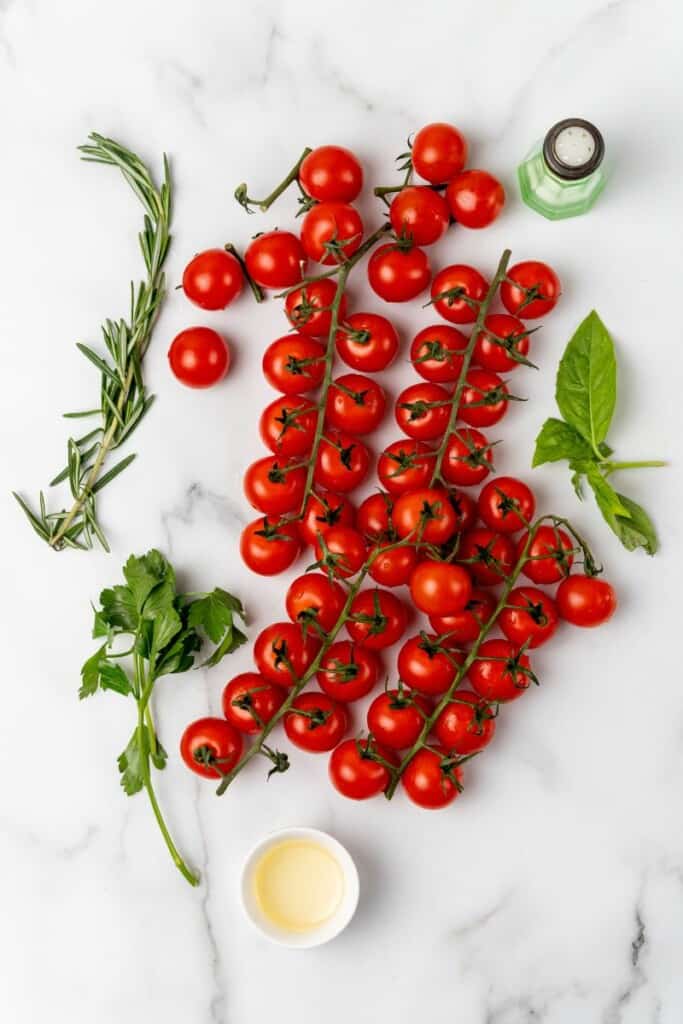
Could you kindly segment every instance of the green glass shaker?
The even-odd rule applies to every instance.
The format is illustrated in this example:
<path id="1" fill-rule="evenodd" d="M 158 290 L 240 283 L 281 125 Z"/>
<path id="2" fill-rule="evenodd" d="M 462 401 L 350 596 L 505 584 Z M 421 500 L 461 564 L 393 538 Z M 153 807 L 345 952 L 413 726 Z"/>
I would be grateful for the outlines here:
<path id="1" fill-rule="evenodd" d="M 602 164 L 605 148 L 602 134 L 593 124 L 583 119 L 571 118 L 557 122 L 547 133 L 542 143 L 538 142 L 517 169 L 522 198 L 528 206 L 550 219 L 561 219 L 580 215 L 591 208 L 604 187 L 606 179 Z"/>

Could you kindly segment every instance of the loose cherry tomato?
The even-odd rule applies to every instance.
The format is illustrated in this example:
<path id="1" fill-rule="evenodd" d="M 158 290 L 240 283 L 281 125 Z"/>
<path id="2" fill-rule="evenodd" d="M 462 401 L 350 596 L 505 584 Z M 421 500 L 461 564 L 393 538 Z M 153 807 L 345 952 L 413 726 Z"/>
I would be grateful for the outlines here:
<path id="1" fill-rule="evenodd" d="M 332 382 L 328 392 L 326 406 L 326 417 L 328 422 L 339 430 L 358 435 L 370 433 L 376 429 L 383 417 L 386 404 L 385 393 L 379 385 L 368 377 L 358 374 L 351 373 L 342 375 Z"/>
<path id="2" fill-rule="evenodd" d="M 415 755 L 404 770 L 402 777 L 402 784 L 408 797 L 418 806 L 429 809 L 439 809 L 453 802 L 461 790 L 462 771 L 457 765 L 456 759 L 444 751 L 431 748 L 422 748 Z"/>
<path id="3" fill-rule="evenodd" d="M 425 186 L 407 186 L 397 193 L 391 204 L 389 214 L 391 224 L 397 236 L 410 238 L 414 244 L 421 246 L 435 243 L 444 235 L 449 225 L 450 217 L 448 202 L 437 192 Z"/>
<path id="4" fill-rule="evenodd" d="M 391 495 L 398 495 L 417 488 L 428 486 L 434 470 L 436 456 L 433 450 L 423 442 L 412 440 L 401 440 L 392 443 L 385 448 L 378 461 L 377 474 L 381 484 Z"/>
<path id="5" fill-rule="evenodd" d="M 346 626 L 351 639 L 369 649 L 378 650 L 391 646 L 399 640 L 406 628 L 408 616 L 406 607 L 397 597 L 388 591 L 376 588 L 361 590 L 352 601 Z"/>
<path id="6" fill-rule="evenodd" d="M 519 587 L 512 590 L 508 598 L 507 605 L 500 614 L 497 622 L 505 636 L 516 645 L 534 648 L 540 646 L 550 639 L 556 631 L 559 619 L 557 606 L 551 597 L 537 589 L 529 587 Z"/>
<path id="7" fill-rule="evenodd" d="M 429 619 L 431 626 L 444 645 L 460 646 L 475 642 L 478 638 L 485 623 L 489 621 L 496 607 L 496 601 L 488 591 L 473 589 L 470 598 L 462 612 L 450 615 L 430 615 Z"/>
<path id="8" fill-rule="evenodd" d="M 448 494 L 443 488 L 424 488 L 405 493 L 396 499 L 392 514 L 393 525 L 399 537 L 419 539 L 427 543 L 439 545 L 449 540 L 456 528 L 456 515 Z"/>
<path id="9" fill-rule="evenodd" d="M 274 717 L 284 701 L 285 695 L 283 690 L 257 673 L 245 672 L 236 676 L 226 684 L 222 696 L 222 708 L 225 718 L 239 731 L 246 734 L 257 734 Z"/>
<path id="10" fill-rule="evenodd" d="M 301 230 L 301 241 L 305 252 L 309 259 L 326 265 L 337 264 L 353 255 L 361 244 L 363 233 L 363 223 L 357 210 L 349 204 L 336 201 L 324 201 L 313 206 L 304 217 Z"/>
<path id="11" fill-rule="evenodd" d="M 266 516 L 255 520 L 247 525 L 242 532 L 240 542 L 240 553 L 245 564 L 254 572 L 260 575 L 276 575 L 288 568 L 296 559 L 300 550 L 300 539 L 295 523 L 283 523 Z"/>
<path id="12" fill-rule="evenodd" d="M 476 269 L 469 266 L 456 264 L 442 269 L 433 279 L 431 289 L 431 299 L 435 309 L 444 319 L 453 323 L 463 324 L 475 322 L 478 314 L 479 303 L 485 298 L 489 286 L 487 281 Z"/>
<path id="13" fill-rule="evenodd" d="M 354 436 L 337 430 L 328 430 L 319 445 L 313 480 L 320 486 L 335 491 L 345 493 L 354 489 L 365 479 L 370 467 L 370 453 L 366 446 Z"/>
<path id="14" fill-rule="evenodd" d="M 349 720 L 346 709 L 324 693 L 309 691 L 297 696 L 293 702 L 292 709 L 284 714 L 284 726 L 287 736 L 294 745 L 308 752 L 327 752 L 334 749 L 342 740 L 348 728 Z"/>
<path id="15" fill-rule="evenodd" d="M 231 724 L 223 719 L 212 717 L 205 717 L 191 723 L 184 731 L 180 743 L 180 751 L 182 759 L 189 768 L 197 774 L 207 778 L 220 778 L 231 771 L 241 756 L 243 745 L 242 736 Z"/>
<path id="16" fill-rule="evenodd" d="M 299 531 L 304 542 L 312 546 L 316 543 L 320 534 L 325 536 L 333 526 L 346 526 L 353 527 L 355 519 L 354 507 L 345 495 L 320 490 L 308 497 L 302 518 L 299 523 Z"/>
<path id="17" fill-rule="evenodd" d="M 515 564 L 515 546 L 509 537 L 495 532 L 487 528 L 475 528 L 461 535 L 458 551 L 458 560 L 465 563 L 475 582 L 481 586 L 491 586 L 502 582 L 509 577 Z"/>
<path id="18" fill-rule="evenodd" d="M 584 627 L 593 627 L 601 625 L 612 616 L 617 606 L 617 598 L 613 587 L 606 581 L 580 574 L 569 576 L 561 582 L 556 595 L 559 612 L 562 618 L 574 625 Z"/>
<path id="19" fill-rule="evenodd" d="M 428 258 L 424 250 L 409 243 L 393 242 L 378 247 L 373 253 L 368 264 L 368 279 L 373 291 L 387 302 L 403 302 L 415 298 L 428 286 L 431 274 Z"/>
<path id="20" fill-rule="evenodd" d="M 328 633 L 337 622 L 345 605 L 346 595 L 341 586 L 321 573 L 306 572 L 291 583 L 286 596 L 286 611 L 292 621 L 315 633 L 316 628 Z"/>
<path id="21" fill-rule="evenodd" d="M 350 150 L 334 145 L 325 145 L 315 149 L 305 157 L 299 169 L 299 182 L 307 195 L 319 201 L 334 201 L 349 202 L 355 199 L 361 191 L 363 180 L 363 169 L 356 156 Z"/>
<path id="22" fill-rule="evenodd" d="M 351 702 L 366 696 L 377 684 L 382 674 L 382 664 L 376 652 L 348 641 L 340 641 L 331 645 L 322 658 L 317 675 L 318 682 L 322 690 L 335 700 L 345 702 Z"/>
<path id="23" fill-rule="evenodd" d="M 476 522 L 477 516 L 477 505 L 470 495 L 465 492 L 450 488 L 449 493 L 450 501 L 455 513 L 456 519 L 456 532 L 463 532 L 472 528 Z"/>
<path id="24" fill-rule="evenodd" d="M 276 517 L 299 509 L 305 492 L 306 474 L 305 468 L 288 466 L 287 460 L 281 461 L 270 456 L 258 460 L 247 469 L 244 479 L 244 492 L 247 499 L 252 506 L 267 515 Z"/>
<path id="25" fill-rule="evenodd" d="M 410 592 L 416 606 L 428 615 L 451 615 L 462 611 L 470 600 L 472 592 L 472 583 L 468 572 L 461 566 L 450 563 L 426 560 L 417 564 L 410 581 Z"/>
<path id="26" fill-rule="evenodd" d="M 350 739 L 342 742 L 331 754 L 329 765 L 329 776 L 334 787 L 343 795 L 351 799 L 360 800 L 374 797 L 387 788 L 391 778 L 390 771 L 383 762 L 394 763 L 393 754 L 368 739 L 358 740 Z"/>
<path id="27" fill-rule="evenodd" d="M 436 324 L 425 328 L 418 332 L 411 345 L 410 354 L 411 361 L 417 373 L 426 380 L 435 383 L 449 383 L 458 379 L 462 366 L 464 352 L 468 343 L 466 336 L 456 328 L 443 324 Z"/>
<path id="28" fill-rule="evenodd" d="M 418 555 L 415 547 L 405 546 L 396 547 L 393 541 L 385 540 L 374 545 L 372 552 L 375 556 L 369 571 L 370 576 L 378 583 L 384 586 L 393 587 L 407 584 L 418 561 Z"/>
<path id="29" fill-rule="evenodd" d="M 317 421 L 317 408 L 311 401 L 297 396 L 276 398 L 262 412 L 259 424 L 260 435 L 264 443 L 274 454 L 286 458 L 308 454 L 312 447 Z"/>
<path id="30" fill-rule="evenodd" d="M 561 283 L 555 271 L 545 263 L 537 261 L 526 261 L 515 265 L 507 271 L 506 279 L 501 286 L 500 293 L 501 299 L 508 312 L 526 319 L 533 319 L 544 316 L 554 308 L 561 294 Z"/>
<path id="31" fill-rule="evenodd" d="M 480 483 L 489 473 L 493 467 L 492 446 L 481 432 L 467 428 L 459 428 L 448 441 L 441 468 L 444 479 L 449 483 L 461 486 L 470 486 Z"/>
<path id="32" fill-rule="evenodd" d="M 321 569 L 331 576 L 346 578 L 353 576 L 358 572 L 364 563 L 367 555 L 367 549 L 362 536 L 356 530 L 343 526 L 336 526 L 329 529 L 324 536 L 324 549 L 319 539 L 315 545 L 316 558 L 321 564 Z"/>
<path id="33" fill-rule="evenodd" d="M 253 655 L 256 666 L 260 674 L 270 682 L 285 688 L 293 686 L 306 672 L 314 660 L 321 646 L 320 638 L 303 629 L 301 625 L 290 622 L 278 622 L 265 627 L 259 634 L 254 644 Z"/>
<path id="34" fill-rule="evenodd" d="M 367 538 L 378 540 L 386 536 L 391 531 L 391 513 L 393 506 L 393 500 L 387 492 L 379 491 L 371 494 L 360 503 L 356 515 L 356 527 Z"/>
<path id="35" fill-rule="evenodd" d="M 444 388 L 437 384 L 424 382 L 412 385 L 404 389 L 397 398 L 395 408 L 395 417 L 398 425 L 408 437 L 425 441 L 434 440 L 443 436 L 449 421 L 451 410 L 451 396 Z"/>
<path id="36" fill-rule="evenodd" d="M 227 341 L 217 332 L 211 328 L 197 326 L 189 328 L 179 333 L 172 342 L 168 352 L 168 358 L 171 370 L 178 381 L 191 388 L 207 388 L 213 386 L 227 374 L 230 364 L 230 352 Z"/>
<path id="37" fill-rule="evenodd" d="M 241 293 L 244 277 L 240 263 L 234 255 L 224 249 L 215 248 L 203 251 L 195 256 L 187 265 L 183 274 L 182 285 L 184 292 L 188 299 L 201 308 L 209 310 L 220 310 L 225 308 Z"/>
<path id="38" fill-rule="evenodd" d="M 476 363 L 484 369 L 496 373 L 508 373 L 524 362 L 529 351 L 529 333 L 518 318 L 504 314 L 492 314 L 485 318 L 483 327 L 477 336 L 473 356 Z"/>
<path id="39" fill-rule="evenodd" d="M 446 192 L 446 199 L 452 215 L 456 222 L 468 228 L 480 229 L 488 226 L 495 220 L 501 211 L 505 202 L 505 192 L 501 183 L 487 171 L 473 169 L 459 172 L 449 183 Z"/>
<path id="40" fill-rule="evenodd" d="M 485 700 L 495 702 L 506 702 L 519 698 L 526 690 L 534 679 L 530 666 L 529 658 L 508 640 L 492 639 L 483 642 L 479 649 L 477 658 L 470 667 L 468 675 L 473 689 Z"/>
<path id="41" fill-rule="evenodd" d="M 462 420 L 472 427 L 487 427 L 495 424 L 507 413 L 509 400 L 507 388 L 503 380 L 496 374 L 475 367 L 468 371 L 460 400 L 459 415 Z"/>
<path id="42" fill-rule="evenodd" d="M 387 690 L 375 698 L 368 708 L 367 715 L 368 730 L 382 746 L 392 750 L 402 750 L 413 746 L 420 735 L 426 718 L 430 715 L 432 709 L 430 704 L 422 695 L 401 689 Z"/>
<path id="43" fill-rule="evenodd" d="M 478 499 L 478 511 L 481 518 L 489 528 L 503 534 L 514 534 L 523 528 L 528 527 L 534 515 L 536 504 L 535 498 L 530 488 L 520 480 L 512 477 L 498 476 L 487 482 L 480 492 Z"/>
<path id="44" fill-rule="evenodd" d="M 558 527 L 543 524 L 537 530 L 527 552 L 526 560 L 521 571 L 533 582 L 539 584 L 551 584 L 559 581 L 569 574 L 573 561 L 573 553 L 574 549 L 572 541 L 566 532 Z M 526 533 L 520 537 L 517 546 L 517 559 L 521 558 L 527 539 Z"/>
<path id="45" fill-rule="evenodd" d="M 285 311 L 290 323 L 302 334 L 315 337 L 329 335 L 332 320 L 331 307 L 336 295 L 336 284 L 328 278 L 306 284 L 290 292 L 285 299 Z M 346 296 L 342 295 L 339 305 L 338 314 L 339 323 L 345 320 L 346 313 Z"/>
<path id="46" fill-rule="evenodd" d="M 384 317 L 370 313 L 356 313 L 347 317 L 342 328 L 337 332 L 336 341 L 337 352 L 342 360 L 353 369 L 363 372 L 375 373 L 385 369 L 393 362 L 398 350 L 399 340 L 395 327 Z"/>
<path id="47" fill-rule="evenodd" d="M 245 251 L 245 262 L 249 275 L 260 287 L 271 289 L 284 289 L 297 284 L 301 279 L 306 257 L 299 238 L 291 232 L 274 230 L 256 236 Z"/>
<path id="48" fill-rule="evenodd" d="M 436 740 L 447 752 L 465 756 L 483 750 L 493 738 L 496 726 L 495 713 L 489 704 L 473 692 L 458 689 L 436 720 L 433 731 Z"/>
<path id="49" fill-rule="evenodd" d="M 289 334 L 272 342 L 264 352 L 262 366 L 264 375 L 271 386 L 286 395 L 296 395 L 316 389 L 321 383 L 325 369 L 325 348 L 321 343 L 299 334 Z"/>
<path id="50" fill-rule="evenodd" d="M 434 184 L 441 184 L 447 182 L 465 166 L 468 149 L 466 139 L 456 127 L 443 122 L 437 122 L 425 126 L 417 132 L 413 140 L 411 155 L 414 170 L 422 178 Z"/>
<path id="51" fill-rule="evenodd" d="M 431 696 L 439 696 L 447 691 L 455 679 L 461 659 L 456 653 L 441 645 L 436 636 L 421 632 L 420 634 L 409 638 L 398 652 L 397 666 L 400 679 L 415 691 Z"/>

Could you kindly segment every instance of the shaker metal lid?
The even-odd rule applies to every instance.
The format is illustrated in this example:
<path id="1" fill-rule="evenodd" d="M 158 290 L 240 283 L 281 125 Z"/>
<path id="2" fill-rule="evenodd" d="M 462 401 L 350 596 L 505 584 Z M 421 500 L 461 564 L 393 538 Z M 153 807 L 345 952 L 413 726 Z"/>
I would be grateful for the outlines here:
<path id="1" fill-rule="evenodd" d="M 546 134 L 543 145 L 543 157 L 550 170 L 559 177 L 569 181 L 583 178 L 595 171 L 602 161 L 605 149 L 604 140 L 599 130 L 591 122 L 578 118 L 569 118 L 557 122 Z"/>

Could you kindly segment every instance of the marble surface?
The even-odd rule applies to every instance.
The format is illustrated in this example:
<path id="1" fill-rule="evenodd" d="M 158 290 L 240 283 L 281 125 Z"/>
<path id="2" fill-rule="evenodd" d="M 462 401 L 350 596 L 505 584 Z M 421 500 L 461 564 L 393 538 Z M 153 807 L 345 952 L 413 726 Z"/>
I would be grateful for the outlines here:
<path id="1" fill-rule="evenodd" d="M 543 257 L 558 267 L 566 295 L 534 346 L 542 372 L 518 374 L 529 403 L 513 409 L 504 426 L 500 468 L 528 475 L 532 438 L 552 406 L 553 373 L 563 345 L 579 319 L 596 305 L 619 344 L 620 399 L 612 434 L 623 457 L 676 457 L 681 405 L 675 392 L 683 365 L 676 312 L 680 288 L 681 7 L 672 0 L 576 0 L 571 4 L 482 2 L 260 3 L 0 0 L 0 281 L 0 331 L 3 353 L 2 445 L 3 707 L 0 723 L 0 1008 L 7 1024 L 163 1021 L 167 1024 L 243 1024 L 276 1018 L 283 1023 L 448 1019 L 464 1024 L 677 1024 L 683 1017 L 683 830 L 681 826 L 683 711 L 674 637 L 680 627 L 681 483 L 678 468 L 633 477 L 626 486 L 652 508 L 664 543 L 656 560 L 622 551 L 590 504 L 578 506 L 563 468 L 538 470 L 533 479 L 545 509 L 569 512 L 594 544 L 621 596 L 619 616 L 595 635 L 565 629 L 535 660 L 544 684 L 503 716 L 496 744 L 469 770 L 466 794 L 448 812 L 427 816 L 400 799 L 357 806 L 338 797 L 326 783 L 324 760 L 297 757 L 290 774 L 265 785 L 262 770 L 248 771 L 222 801 L 178 764 L 176 741 L 187 720 L 216 709 L 225 677 L 249 665 L 248 649 L 218 669 L 164 680 L 155 705 L 172 762 L 157 787 L 180 846 L 203 873 L 203 887 L 191 891 L 170 865 L 144 798 L 124 798 L 114 763 L 131 727 L 131 707 L 109 695 L 78 705 L 78 666 L 91 649 L 89 600 L 116 578 L 126 554 L 158 544 L 174 559 L 190 589 L 223 584 L 245 596 L 253 631 L 281 614 L 283 581 L 257 581 L 238 565 L 237 537 L 250 512 L 241 495 L 242 470 L 260 452 L 255 413 L 269 398 L 259 373 L 260 351 L 284 326 L 277 303 L 257 310 L 247 297 L 223 314 L 203 315 L 172 292 L 148 356 L 147 375 L 158 402 L 134 441 L 140 457 L 100 503 L 114 553 L 52 555 L 25 527 L 7 493 L 11 485 L 33 494 L 61 464 L 67 429 L 57 414 L 91 396 L 96 380 L 72 342 L 96 339 L 100 318 L 124 310 L 140 211 L 114 172 L 78 163 L 75 148 L 92 128 L 122 139 L 156 165 L 164 147 L 172 155 L 177 201 L 169 279 L 176 284 L 187 257 L 200 248 L 293 222 L 293 196 L 266 218 L 246 218 L 230 196 L 243 179 L 264 192 L 305 145 L 335 141 L 357 149 L 372 180 L 388 180 L 407 134 L 431 119 L 453 119 L 471 139 L 474 160 L 503 178 L 511 198 L 502 218 L 486 233 L 452 232 L 433 262 L 473 261 L 490 272 L 505 244 L 516 258 Z M 269 946 L 243 921 L 237 899 L 237 869 L 249 846 L 267 831 L 291 823 L 328 828 L 351 848 L 362 874 L 362 905 L 350 929 L 330 946 L 304 954 Z M 520 204 L 513 167 L 552 121 L 575 113 L 602 127 L 614 167 L 609 187 L 589 217 L 548 223 Z M 172 335 L 192 322 L 218 325 L 234 340 L 235 371 L 208 394 L 183 390 L 169 377 L 165 353 Z M 400 308 L 392 312 L 405 340 L 427 313 Z M 358 273 L 351 287 L 354 306 L 380 309 Z M 405 363 L 384 377 L 391 394 L 412 377 Z"/>

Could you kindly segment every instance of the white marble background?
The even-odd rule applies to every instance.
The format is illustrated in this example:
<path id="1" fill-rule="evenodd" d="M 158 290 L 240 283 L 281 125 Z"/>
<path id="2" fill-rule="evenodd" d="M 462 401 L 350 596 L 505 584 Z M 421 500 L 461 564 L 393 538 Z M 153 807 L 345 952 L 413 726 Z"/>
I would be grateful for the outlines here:
<path id="1" fill-rule="evenodd" d="M 2 711 L 0 715 L 0 1017 L 9 1024 L 144 1024 L 235 1024 L 447 1020 L 465 1024 L 678 1024 L 683 1018 L 683 831 L 680 818 L 683 745 L 680 657 L 681 484 L 676 460 L 681 428 L 681 55 L 683 16 L 675 0 L 439 2 L 190 2 L 0 0 L 0 336 L 2 348 Z M 127 800 L 120 791 L 114 760 L 130 732 L 132 707 L 108 695 L 79 706 L 77 668 L 91 649 L 89 600 L 116 578 L 126 554 L 160 544 L 192 588 L 227 585 L 246 597 L 254 631 L 281 614 L 283 581 L 258 581 L 238 565 L 236 536 L 250 513 L 241 495 L 241 472 L 260 451 L 255 413 L 269 398 L 259 372 L 260 352 L 285 323 L 275 303 L 257 311 L 246 297 L 224 314 L 202 315 L 173 292 L 148 357 L 147 375 L 160 399 L 134 441 L 140 458 L 105 495 L 100 506 L 114 552 L 53 555 L 29 532 L 6 493 L 12 485 L 34 494 L 61 464 L 67 429 L 57 413 L 83 404 L 97 382 L 72 342 L 96 338 L 100 318 L 121 313 L 136 255 L 138 207 L 114 172 L 78 163 L 75 148 L 92 128 L 121 139 L 156 164 L 164 147 L 172 156 L 177 198 L 171 284 L 193 251 L 291 221 L 294 200 L 287 198 L 269 219 L 246 218 L 230 197 L 237 181 L 264 192 L 307 143 L 340 142 L 358 150 L 372 180 L 386 179 L 409 131 L 439 117 L 456 121 L 471 139 L 474 161 L 503 177 L 511 198 L 502 218 L 485 234 L 452 233 L 433 262 L 457 258 L 491 270 L 505 244 L 516 258 L 547 258 L 561 273 L 566 296 L 534 347 L 542 373 L 519 372 L 529 402 L 506 419 L 501 468 L 526 474 L 537 426 L 551 411 L 556 361 L 574 325 L 595 305 L 617 338 L 621 375 L 614 439 L 623 457 L 669 456 L 672 468 L 624 483 L 654 511 L 664 544 L 656 560 L 624 553 L 590 505 L 578 507 L 564 468 L 536 471 L 533 480 L 546 508 L 570 513 L 592 539 L 622 597 L 618 618 L 595 635 L 566 630 L 535 659 L 545 684 L 505 714 L 495 746 L 471 768 L 466 795 L 446 813 L 427 816 L 401 800 L 357 806 L 342 800 L 326 784 L 324 761 L 298 756 L 289 775 L 265 785 L 261 771 L 249 771 L 223 800 L 178 765 L 176 741 L 187 720 L 217 708 L 224 678 L 249 664 L 248 650 L 216 670 L 161 682 L 157 705 L 164 741 L 175 756 L 158 789 L 179 843 L 203 874 L 204 886 L 192 892 L 172 868 L 143 797 Z M 303 955 L 269 946 L 241 918 L 236 892 L 237 868 L 251 842 L 273 827 L 298 823 L 328 828 L 348 844 L 362 869 L 363 903 L 351 928 L 330 946 Z M 553 120 L 573 114 L 593 118 L 606 135 L 615 173 L 600 203 L 587 218 L 552 224 L 526 210 L 515 191 L 514 166 Z M 234 341 L 235 371 L 212 393 L 192 393 L 171 380 L 164 355 L 172 335 L 191 322 L 218 324 Z M 427 315 L 399 308 L 393 313 L 406 338 Z M 412 376 L 404 364 L 385 378 L 391 394 Z M 356 309 L 369 303 L 361 273 L 351 289 Z"/>

